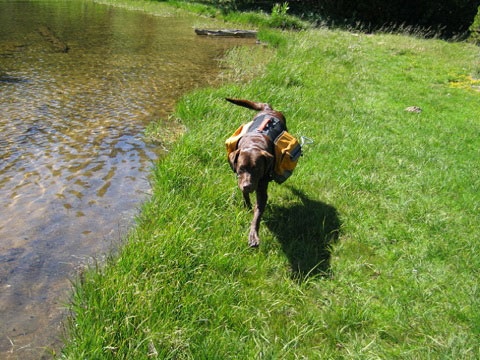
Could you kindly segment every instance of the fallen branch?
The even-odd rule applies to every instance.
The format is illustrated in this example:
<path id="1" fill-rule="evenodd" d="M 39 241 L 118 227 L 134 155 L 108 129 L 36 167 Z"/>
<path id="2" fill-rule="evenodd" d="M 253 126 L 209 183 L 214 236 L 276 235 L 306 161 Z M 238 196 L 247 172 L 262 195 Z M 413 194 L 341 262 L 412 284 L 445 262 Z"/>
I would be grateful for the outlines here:
<path id="1" fill-rule="evenodd" d="M 256 37 L 257 31 L 252 30 L 248 30 L 226 29 L 217 30 L 199 29 L 195 29 L 195 33 L 198 35 L 213 36 L 238 37 L 247 38 L 252 38 Z"/>

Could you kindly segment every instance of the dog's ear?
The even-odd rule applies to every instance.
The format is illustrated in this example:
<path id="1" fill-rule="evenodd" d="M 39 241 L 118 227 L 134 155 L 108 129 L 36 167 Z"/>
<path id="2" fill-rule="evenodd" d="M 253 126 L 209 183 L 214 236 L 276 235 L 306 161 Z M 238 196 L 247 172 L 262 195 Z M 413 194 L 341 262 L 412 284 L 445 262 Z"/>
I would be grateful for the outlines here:
<path id="1" fill-rule="evenodd" d="M 264 150 L 262 150 L 261 154 L 267 158 L 268 159 L 272 159 L 275 157 L 272 154 Z"/>
<path id="2" fill-rule="evenodd" d="M 265 158 L 266 164 L 266 171 L 269 171 L 274 165 L 274 156 L 270 153 L 266 151 L 263 150 L 261 153 L 264 158 Z"/>
<path id="3" fill-rule="evenodd" d="M 238 157 L 240 150 L 238 149 L 234 151 L 233 151 L 228 154 L 228 160 L 231 167 L 234 172 L 236 173 L 236 166 L 238 158 Z"/>

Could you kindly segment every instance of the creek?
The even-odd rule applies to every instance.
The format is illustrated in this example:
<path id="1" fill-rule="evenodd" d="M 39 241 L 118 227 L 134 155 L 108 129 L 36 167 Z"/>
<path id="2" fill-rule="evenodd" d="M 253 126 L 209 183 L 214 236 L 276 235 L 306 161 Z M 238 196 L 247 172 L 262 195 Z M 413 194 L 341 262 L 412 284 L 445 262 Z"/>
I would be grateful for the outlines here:
<path id="1" fill-rule="evenodd" d="M 164 153 L 163 147 L 145 141 L 144 130 L 151 121 L 168 118 L 178 97 L 190 90 L 218 83 L 219 68 L 217 60 L 228 48 L 242 44 L 252 44 L 254 40 L 206 38 L 195 35 L 193 28 L 198 18 L 180 14 L 156 16 L 80 0 L 0 0 L 0 359 L 46 359 L 52 351 L 60 348 L 72 279 L 89 264 L 99 262 L 114 249 L 133 225 L 135 217 L 150 191 L 148 178 L 151 167 Z"/>

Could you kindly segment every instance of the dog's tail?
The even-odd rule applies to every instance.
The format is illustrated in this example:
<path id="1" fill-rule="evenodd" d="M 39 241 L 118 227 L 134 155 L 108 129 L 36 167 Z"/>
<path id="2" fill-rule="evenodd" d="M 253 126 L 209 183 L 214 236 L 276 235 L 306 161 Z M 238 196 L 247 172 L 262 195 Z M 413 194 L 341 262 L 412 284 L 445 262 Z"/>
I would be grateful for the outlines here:
<path id="1" fill-rule="evenodd" d="M 253 110 L 260 111 L 272 110 L 271 106 L 269 104 L 265 103 L 260 103 L 242 99 L 238 99 L 226 98 L 226 100 L 234 104 L 248 108 Z"/>

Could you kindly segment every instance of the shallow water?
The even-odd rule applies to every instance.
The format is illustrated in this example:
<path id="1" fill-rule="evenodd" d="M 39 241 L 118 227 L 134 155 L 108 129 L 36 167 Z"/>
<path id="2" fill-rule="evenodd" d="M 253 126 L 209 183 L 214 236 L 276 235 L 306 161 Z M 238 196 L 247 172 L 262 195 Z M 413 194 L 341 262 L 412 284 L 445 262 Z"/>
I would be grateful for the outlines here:
<path id="1" fill-rule="evenodd" d="M 109 252 L 132 225 L 140 204 L 149 194 L 148 172 L 152 164 L 162 154 L 156 145 L 144 143 L 143 131 L 149 122 L 159 118 L 167 118 L 176 100 L 185 92 L 214 82 L 218 73 L 218 64 L 214 61 L 225 49 L 251 40 L 205 38 L 196 36 L 193 31 L 194 17 L 157 17 L 83 1 L 22 1 L 0 0 L 0 358 L 38 359 L 48 355 L 52 348 L 58 350 L 66 303 L 70 289 L 69 282 L 82 267 Z M 68 44 L 68 52 L 62 52 L 62 44 Z"/>

